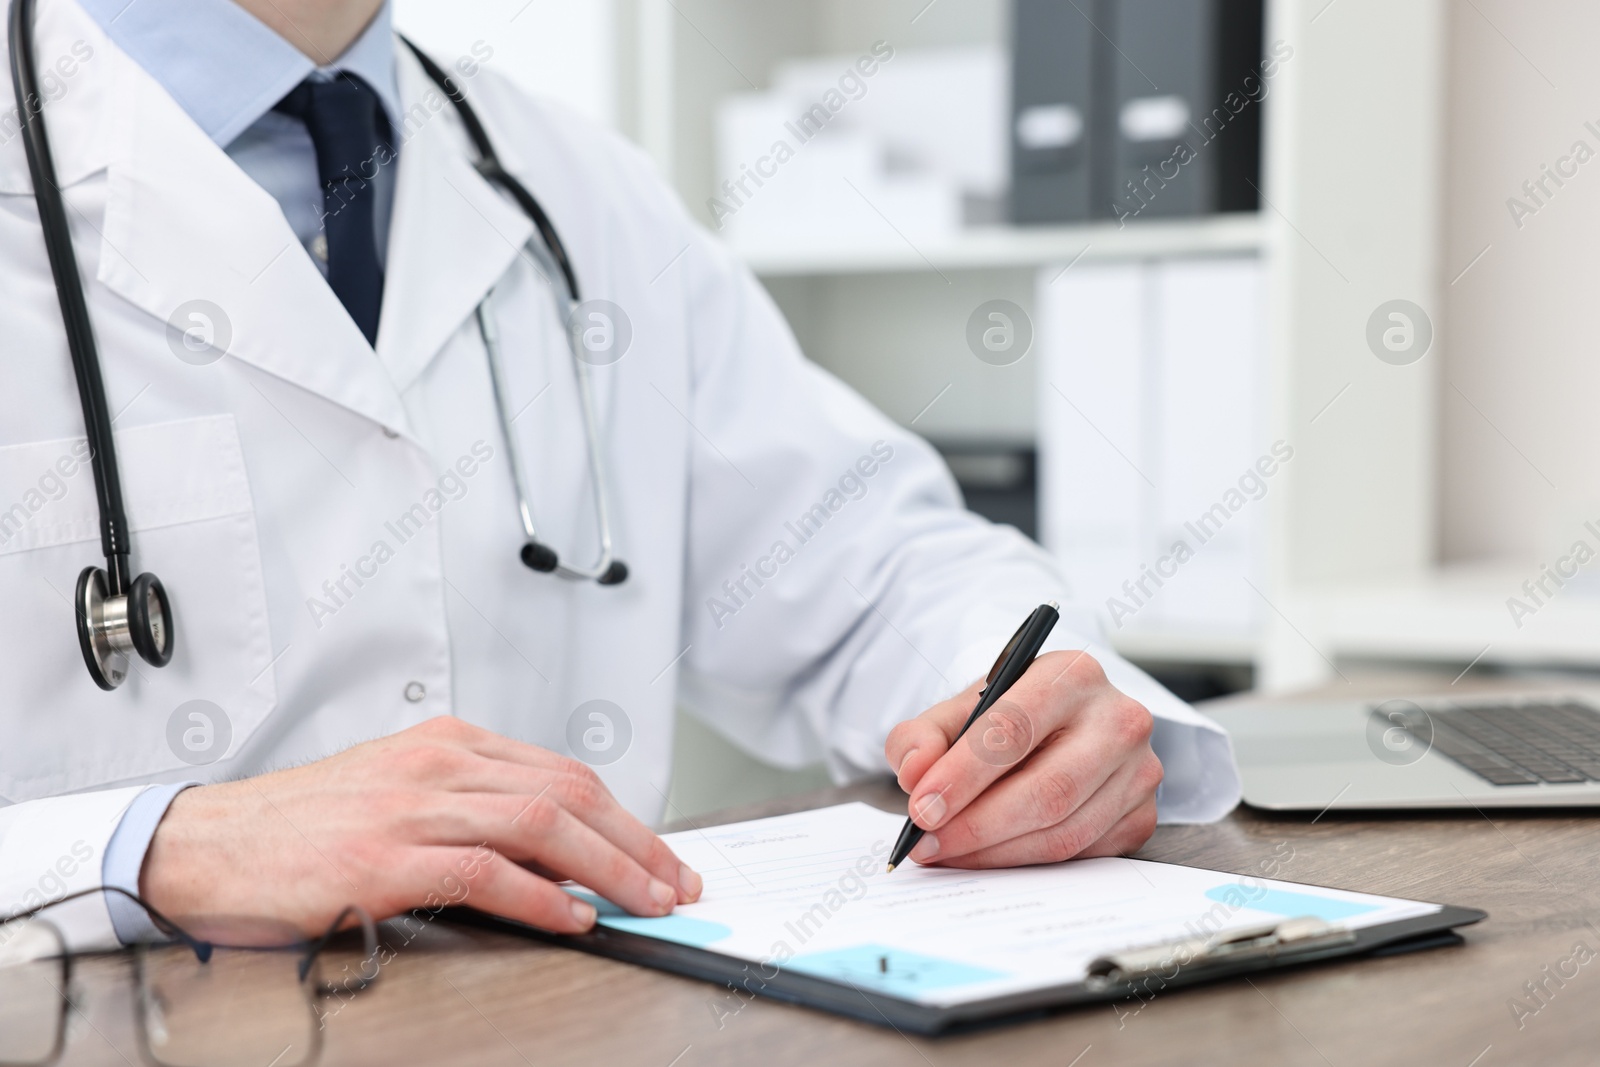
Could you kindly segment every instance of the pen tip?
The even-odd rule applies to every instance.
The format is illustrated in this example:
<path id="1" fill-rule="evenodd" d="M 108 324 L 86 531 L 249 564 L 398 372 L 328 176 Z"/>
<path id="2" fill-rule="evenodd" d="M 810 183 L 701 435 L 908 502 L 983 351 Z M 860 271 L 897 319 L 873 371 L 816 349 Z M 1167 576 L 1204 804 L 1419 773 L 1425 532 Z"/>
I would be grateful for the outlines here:
<path id="1" fill-rule="evenodd" d="M 891 863 L 887 864 L 886 873 L 892 873 L 896 866 L 896 864 Z"/>

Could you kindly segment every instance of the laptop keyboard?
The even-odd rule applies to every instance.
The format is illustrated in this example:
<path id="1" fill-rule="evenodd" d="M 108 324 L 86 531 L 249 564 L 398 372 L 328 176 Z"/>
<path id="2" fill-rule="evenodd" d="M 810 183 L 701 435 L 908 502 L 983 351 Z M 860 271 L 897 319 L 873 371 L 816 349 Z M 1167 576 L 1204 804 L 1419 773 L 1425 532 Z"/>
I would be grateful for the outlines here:
<path id="1" fill-rule="evenodd" d="M 1432 748 L 1495 786 L 1600 782 L 1600 711 L 1576 701 L 1460 706 L 1437 709 L 1426 713 L 1432 729 Z M 1403 724 L 1425 741 L 1428 723 L 1413 715 L 1418 721 Z"/>

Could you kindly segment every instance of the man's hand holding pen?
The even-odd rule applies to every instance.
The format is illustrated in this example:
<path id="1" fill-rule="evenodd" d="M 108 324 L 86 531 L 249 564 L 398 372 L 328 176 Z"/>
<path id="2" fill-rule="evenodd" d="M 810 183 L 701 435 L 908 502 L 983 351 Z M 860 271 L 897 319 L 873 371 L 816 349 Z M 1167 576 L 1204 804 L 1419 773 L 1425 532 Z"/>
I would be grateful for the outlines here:
<path id="1" fill-rule="evenodd" d="M 898 725 L 887 738 L 886 755 L 909 799 L 910 819 L 925 832 L 909 857 L 918 862 L 970 869 L 1046 863 L 1070 858 L 1126 854 L 1139 848 L 1156 828 L 1156 792 L 1164 771 L 1150 745 L 1153 717 L 1144 706 L 1112 687 L 1096 659 L 1081 651 L 1057 651 L 1037 657 L 1013 686 L 962 735 L 962 727 L 976 706 L 984 681 Z"/>

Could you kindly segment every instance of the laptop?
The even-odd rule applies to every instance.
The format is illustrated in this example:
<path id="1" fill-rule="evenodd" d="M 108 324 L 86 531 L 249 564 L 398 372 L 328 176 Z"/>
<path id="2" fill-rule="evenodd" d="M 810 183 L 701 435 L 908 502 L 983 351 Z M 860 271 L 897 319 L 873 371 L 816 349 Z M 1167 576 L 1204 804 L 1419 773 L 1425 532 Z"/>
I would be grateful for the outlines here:
<path id="1" fill-rule="evenodd" d="M 1562 807 L 1600 806 L 1600 689 L 1562 694 L 1510 695 L 1244 705 L 1203 709 L 1230 732 L 1242 777 L 1244 802 L 1256 808 L 1285 811 Z"/>

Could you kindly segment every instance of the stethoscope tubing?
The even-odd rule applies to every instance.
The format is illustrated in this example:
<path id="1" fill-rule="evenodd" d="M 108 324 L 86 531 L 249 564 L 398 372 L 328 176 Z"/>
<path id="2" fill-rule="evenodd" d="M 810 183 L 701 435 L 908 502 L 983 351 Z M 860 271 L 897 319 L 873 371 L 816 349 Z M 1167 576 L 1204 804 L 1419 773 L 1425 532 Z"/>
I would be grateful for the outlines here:
<path id="1" fill-rule="evenodd" d="M 34 0 L 11 0 L 9 42 L 12 79 L 36 204 L 75 373 L 96 492 L 102 550 L 107 564 L 108 595 L 125 595 L 131 580 L 129 536 L 113 433 L 96 341 L 82 285 L 68 221 L 42 113 L 44 102 L 38 91 L 31 31 L 34 19 Z"/>
<path id="2" fill-rule="evenodd" d="M 96 342 L 44 119 L 33 46 L 34 0 L 11 0 L 9 15 L 9 57 L 18 113 L 43 237 L 61 312 L 81 405 L 95 486 L 105 571 L 89 566 L 78 576 L 77 615 L 80 645 L 91 676 L 102 689 L 113 690 L 125 679 L 130 650 L 158 668 L 171 661 L 174 633 L 167 593 L 153 574 L 132 578 L 130 541 L 110 412 Z M 451 101 L 477 154 L 476 170 L 515 201 L 537 228 L 544 247 L 535 251 L 555 295 L 577 381 L 600 545 L 599 559 L 591 569 L 561 562 L 553 549 L 538 540 L 525 474 L 517 455 L 505 393 L 498 335 L 485 298 L 475 311 L 491 370 L 496 412 L 509 453 L 520 516 L 526 537 L 520 557 L 532 569 L 611 586 L 627 579 L 627 566 L 614 557 L 605 467 L 588 368 L 578 351 L 575 315 L 580 299 L 576 275 L 566 248 L 543 206 L 500 162 L 481 120 L 450 76 L 404 36 L 402 40 L 430 78 Z"/>
<path id="3" fill-rule="evenodd" d="M 579 354 L 575 312 L 582 300 L 571 259 L 552 221 L 532 193 L 502 165 L 480 118 L 450 76 L 408 38 L 400 38 L 440 90 L 450 99 L 478 156 L 474 166 L 481 176 L 511 197 L 538 229 L 542 247 L 528 246 L 551 286 L 577 382 L 588 464 L 594 491 L 594 506 L 600 552 L 596 563 L 587 568 L 563 562 L 540 541 L 531 509 L 529 485 L 512 436 L 512 417 L 506 393 L 498 330 L 487 307 L 493 291 L 478 306 L 475 315 L 489 364 L 496 413 L 511 460 L 512 478 L 526 540 L 523 561 L 536 570 L 552 571 L 562 577 L 614 585 L 626 579 L 627 567 L 615 558 L 611 529 L 607 474 L 588 364 Z"/>

